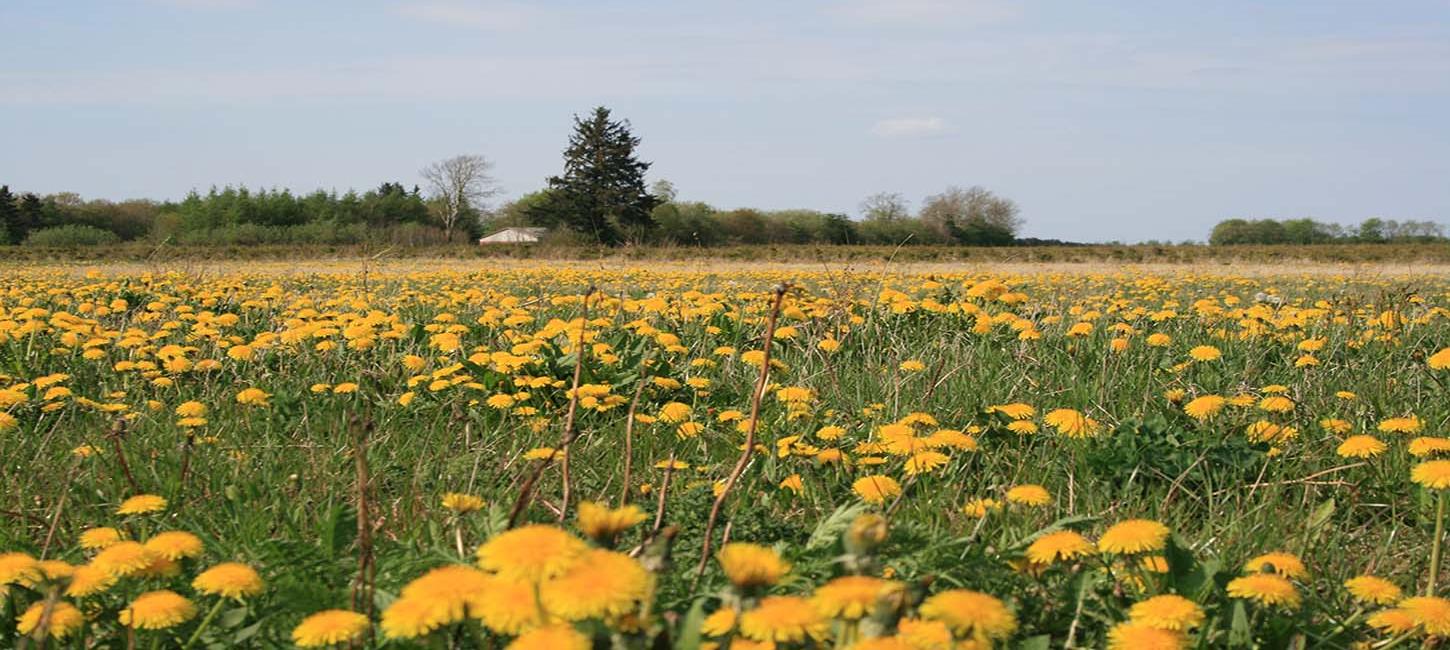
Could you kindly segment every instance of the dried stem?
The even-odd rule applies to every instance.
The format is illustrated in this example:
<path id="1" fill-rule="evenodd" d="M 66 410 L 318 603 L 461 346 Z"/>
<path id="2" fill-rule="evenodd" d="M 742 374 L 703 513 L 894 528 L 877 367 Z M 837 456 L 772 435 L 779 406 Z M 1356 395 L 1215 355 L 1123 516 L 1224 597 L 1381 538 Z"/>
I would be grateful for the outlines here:
<path id="1" fill-rule="evenodd" d="M 373 610 L 373 580 L 375 573 L 375 564 L 373 554 L 371 519 L 369 503 L 370 473 L 367 457 L 369 438 L 373 425 L 371 418 L 365 415 L 363 420 L 353 419 L 351 426 L 353 430 L 353 453 L 355 461 L 356 479 L 355 505 L 357 514 L 358 572 L 353 584 L 351 599 L 353 609 L 371 618 Z"/>
<path id="2" fill-rule="evenodd" d="M 45 559 L 58 527 L 69 490 L 63 490 L 59 497 L 40 551 L 40 560 Z M 68 470 L 64 484 L 70 485 L 79 466 L 79 459 L 73 462 Z"/>
<path id="3" fill-rule="evenodd" d="M 760 406 L 767 383 L 770 369 L 772 343 L 774 338 L 777 320 L 782 307 L 784 297 L 789 287 L 787 283 L 776 287 L 773 306 L 769 316 L 762 348 L 763 356 L 760 370 L 752 399 L 751 411 L 747 426 L 747 437 L 741 454 L 727 479 L 723 488 L 714 501 L 706 525 L 700 559 L 692 586 L 692 592 L 702 576 L 710 556 L 713 531 L 724 503 L 738 479 L 745 469 L 753 453 L 758 425 Z"/>
<path id="4" fill-rule="evenodd" d="M 572 379 L 569 404 L 566 416 L 565 429 L 559 448 L 555 453 L 562 453 L 561 466 L 562 494 L 558 518 L 561 523 L 567 516 L 571 494 L 570 456 L 567 449 L 577 435 L 575 427 L 575 418 L 580 395 L 579 390 L 585 357 L 585 341 L 589 315 L 589 301 L 596 289 L 591 286 L 584 296 L 578 339 L 574 342 L 575 366 Z"/>
<path id="5" fill-rule="evenodd" d="M 125 421 L 117 418 L 107 436 L 111 441 L 120 467 L 133 495 L 141 493 L 139 485 L 135 479 L 128 464 L 120 441 L 125 434 Z"/>
<path id="6" fill-rule="evenodd" d="M 563 455 L 562 465 L 564 472 L 564 501 L 558 515 L 561 522 L 566 515 L 570 485 L 567 470 L 568 464 L 568 448 L 579 435 L 574 423 L 579 397 L 579 388 L 583 363 L 583 334 L 588 318 L 588 299 L 596 290 L 591 286 L 585 296 L 583 323 L 579 342 L 576 347 L 576 365 L 570 392 L 571 396 L 567 413 L 564 432 L 559 446 L 548 456 L 537 461 L 521 487 L 519 495 L 511 509 L 508 520 L 507 528 L 511 529 L 515 527 L 532 498 L 534 488 L 543 473 L 554 461 L 556 457 Z"/>
<path id="7" fill-rule="evenodd" d="M 644 387 L 649 380 L 648 367 L 653 358 L 653 351 L 641 360 L 641 374 L 628 409 L 624 437 L 624 457 L 623 480 L 618 507 L 622 507 L 627 503 L 632 475 L 632 435 L 637 407 Z"/>

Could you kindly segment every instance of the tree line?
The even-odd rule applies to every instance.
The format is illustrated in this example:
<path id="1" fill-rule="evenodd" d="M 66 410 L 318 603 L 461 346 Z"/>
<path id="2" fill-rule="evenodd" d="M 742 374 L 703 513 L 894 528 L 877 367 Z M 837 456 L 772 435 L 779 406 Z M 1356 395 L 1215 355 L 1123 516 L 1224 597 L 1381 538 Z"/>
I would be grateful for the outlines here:
<path id="1" fill-rule="evenodd" d="M 1435 222 L 1410 220 L 1400 221 L 1377 218 L 1366 219 L 1356 226 L 1322 222 L 1307 218 L 1278 220 L 1272 219 L 1246 219 L 1236 218 L 1218 222 L 1211 231 L 1209 242 L 1212 245 L 1267 244 L 1385 243 L 1421 243 L 1446 241 L 1445 227 Z"/>

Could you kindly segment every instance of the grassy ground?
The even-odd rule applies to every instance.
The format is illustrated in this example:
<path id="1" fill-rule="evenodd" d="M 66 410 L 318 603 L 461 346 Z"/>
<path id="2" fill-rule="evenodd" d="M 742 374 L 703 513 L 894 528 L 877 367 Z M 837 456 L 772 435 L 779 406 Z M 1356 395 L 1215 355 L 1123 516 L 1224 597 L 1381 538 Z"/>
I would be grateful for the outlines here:
<path id="1" fill-rule="evenodd" d="M 1280 267 L 1271 256 L 1225 267 L 1220 258 L 1122 267 L 1107 248 L 1096 258 L 1037 265 L 1012 257 L 854 262 L 699 260 L 621 267 L 617 262 L 403 259 L 244 263 L 202 261 L 9 266 L 0 287 L 0 387 L 11 386 L 0 487 L 0 548 L 86 562 L 73 540 L 87 527 L 118 526 L 137 539 L 164 529 L 192 531 L 206 542 L 204 565 L 232 559 L 259 567 L 269 587 L 205 632 L 213 644 L 276 647 L 308 612 L 348 605 L 365 535 L 374 548 L 379 609 L 427 568 L 471 559 L 476 544 L 499 532 L 537 457 L 564 436 L 585 294 L 593 287 L 580 384 L 603 386 L 617 399 L 581 406 L 570 456 L 572 500 L 638 503 L 649 519 L 628 534 L 626 549 L 647 535 L 655 514 L 678 528 L 671 569 L 660 576 L 658 612 L 720 607 L 726 581 L 712 562 L 701 585 L 692 585 L 715 487 L 729 475 L 745 438 L 727 412 L 749 415 L 759 367 L 742 354 L 763 347 L 773 287 L 789 283 L 758 428 L 761 446 L 728 496 L 716 536 L 776 546 L 795 568 L 775 592 L 803 594 L 843 571 L 836 537 L 855 513 L 889 514 L 892 536 L 876 553 L 890 575 L 932 593 L 962 587 L 994 595 L 1015 611 L 1014 643 L 1103 646 L 1135 602 L 1166 591 L 1194 599 L 1206 614 L 1181 644 L 1339 647 L 1395 635 L 1371 628 L 1341 582 L 1364 572 L 1388 578 L 1408 593 L 1426 589 L 1436 494 L 1410 482 L 1412 439 L 1441 435 L 1450 418 L 1445 374 L 1426 361 L 1450 343 L 1450 284 L 1439 251 L 1418 250 L 1441 265 L 1366 265 L 1367 256 Z M 1173 531 L 1164 575 L 1136 568 L 1140 556 L 1097 557 L 1024 565 L 1027 547 L 1045 533 L 1072 529 L 1095 541 L 1114 523 L 1133 518 L 1159 520 Z M 1273 550 L 1301 557 L 1308 571 L 1290 575 L 1299 607 L 1266 606 L 1226 589 L 1253 557 Z M 128 581 L 91 600 L 98 639 L 115 631 L 114 612 L 142 590 L 169 585 L 185 593 L 193 565 L 180 576 Z M 563 478 L 556 464 L 543 473 L 526 520 L 556 522 Z M 357 524 L 355 437 L 365 431 L 371 511 Z M 124 518 L 116 504 L 137 493 L 161 494 L 171 502 L 161 514 Z M 481 496 L 491 507 L 462 517 L 438 506 L 449 491 Z M 1036 507 L 1006 503 L 1009 489 L 1026 483 L 1046 488 L 1052 502 Z M 890 477 L 902 490 L 877 504 L 854 485 L 869 476 Z M 1359 433 L 1388 445 L 1374 457 L 1344 457 L 1339 445 Z M 1221 410 L 1200 420 L 1184 406 L 1205 395 L 1226 398 Z M 204 423 L 185 422 L 177 407 L 193 401 L 205 406 Z M 1211 345 L 1222 357 L 1196 361 L 1189 351 Z M 238 403 L 249 387 L 265 392 L 265 403 Z M 644 416 L 624 449 L 629 411 Z M 803 401 L 783 398 L 787 386 L 808 389 Z M 995 407 L 1030 406 L 1020 420 Z M 979 498 L 1006 505 L 972 513 Z M 0 640 L 15 627 L 0 611 Z M 683 417 L 669 416 L 672 402 L 690 407 Z"/>

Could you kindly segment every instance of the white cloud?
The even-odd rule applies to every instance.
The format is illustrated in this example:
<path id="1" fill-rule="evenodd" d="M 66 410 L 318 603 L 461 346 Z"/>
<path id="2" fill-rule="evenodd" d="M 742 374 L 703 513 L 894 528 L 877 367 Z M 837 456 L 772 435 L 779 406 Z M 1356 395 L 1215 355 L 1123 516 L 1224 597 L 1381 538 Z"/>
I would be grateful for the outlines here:
<path id="1" fill-rule="evenodd" d="M 912 137 L 939 134 L 947 131 L 947 125 L 941 117 L 898 117 L 881 120 L 872 127 L 872 133 L 885 137 Z"/>
<path id="2" fill-rule="evenodd" d="M 519 29 L 536 23 L 542 15 L 542 11 L 524 4 L 486 0 L 482 2 L 436 1 L 407 2 L 393 6 L 393 12 L 412 19 L 449 25 L 496 30 L 510 30 Z"/>

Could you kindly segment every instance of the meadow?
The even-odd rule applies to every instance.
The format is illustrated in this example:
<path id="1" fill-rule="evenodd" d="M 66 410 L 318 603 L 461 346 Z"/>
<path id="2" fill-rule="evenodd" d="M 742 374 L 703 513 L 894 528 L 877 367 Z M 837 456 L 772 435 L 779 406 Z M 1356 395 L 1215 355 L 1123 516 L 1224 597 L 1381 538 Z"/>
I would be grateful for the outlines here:
<path id="1" fill-rule="evenodd" d="M 1441 557 L 1450 475 L 1450 268 L 1307 264 L 924 264 L 425 260 L 420 261 L 7 263 L 0 272 L 0 643 L 8 647 L 699 648 L 1381 648 L 1439 644 L 1450 632 Z"/>

